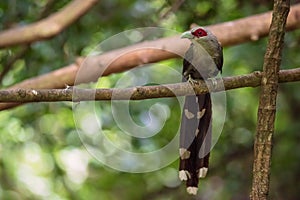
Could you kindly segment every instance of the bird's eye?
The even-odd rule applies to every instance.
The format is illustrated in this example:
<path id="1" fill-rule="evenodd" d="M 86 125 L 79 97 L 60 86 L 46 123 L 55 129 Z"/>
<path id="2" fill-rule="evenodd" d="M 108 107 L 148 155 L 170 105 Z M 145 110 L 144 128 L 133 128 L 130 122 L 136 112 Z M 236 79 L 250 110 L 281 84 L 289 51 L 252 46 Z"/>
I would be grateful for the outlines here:
<path id="1" fill-rule="evenodd" d="M 198 37 L 202 37 L 207 36 L 207 32 L 203 29 L 201 28 L 199 28 L 192 32 L 192 33 L 194 36 L 200 38 Z"/>

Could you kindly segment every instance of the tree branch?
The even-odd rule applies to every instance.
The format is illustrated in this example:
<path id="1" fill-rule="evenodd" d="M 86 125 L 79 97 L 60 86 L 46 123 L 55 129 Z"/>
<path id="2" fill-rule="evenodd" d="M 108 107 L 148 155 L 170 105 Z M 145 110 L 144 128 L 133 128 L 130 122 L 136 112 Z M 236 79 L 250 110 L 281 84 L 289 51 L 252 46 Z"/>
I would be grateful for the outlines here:
<path id="1" fill-rule="evenodd" d="M 183 55 L 190 43 L 186 40 L 182 40 L 177 36 L 173 36 L 129 46 L 121 49 L 110 51 L 95 57 L 90 57 L 88 61 L 86 61 L 86 68 L 90 70 L 90 75 L 92 76 L 82 78 L 82 83 L 90 82 L 98 79 L 98 73 L 106 76 L 114 73 L 118 73 L 132 68 L 145 63 L 157 62 L 163 60 L 176 57 L 179 55 Z M 271 13 L 267 11 L 267 13 L 256 15 L 233 21 L 214 25 L 209 27 L 217 36 L 220 40 L 223 46 L 228 46 L 242 43 L 243 42 L 249 41 L 254 37 L 253 32 L 258 38 L 266 35 L 268 32 L 271 19 Z M 10 88 L 64 88 L 65 84 L 72 85 L 74 84 L 75 78 L 80 66 L 84 59 L 80 58 L 74 63 L 44 75 L 29 79 L 15 85 Z M 300 4 L 292 7 L 290 14 L 289 14 L 287 27 L 290 31 L 300 27 Z M 111 63 L 104 73 L 102 66 L 107 66 L 112 60 L 118 58 L 115 62 Z M 130 52 L 119 58 L 119 55 L 125 52 Z M 244 28 L 243 24 L 248 24 Z M 237 32 L 233 32 L 236 30 L 240 30 Z M 172 52 L 178 53 L 176 54 L 170 52 Z"/>
<path id="2" fill-rule="evenodd" d="M 150 86 L 139 86 L 130 88 L 98 89 L 79 89 L 71 87 L 64 89 L 43 89 L 39 90 L 33 89 L 22 89 L 0 90 L 0 102 L 16 102 L 20 103 L 31 102 L 45 102 L 68 101 L 84 101 L 116 100 L 137 100 L 182 96 L 193 94 L 202 94 L 210 92 L 208 91 L 216 92 L 228 90 L 245 87 L 256 87 L 260 86 L 262 77 L 262 72 L 257 71 L 250 74 L 237 76 L 220 78 L 216 79 L 218 85 L 214 86 L 209 80 L 206 85 L 204 81 L 198 81 L 197 84 L 191 85 L 187 82 L 181 83 Z M 300 81 L 300 68 L 297 69 L 281 70 L 279 74 L 279 82 L 283 83 L 286 82 Z M 195 92 L 190 89 L 192 87 Z"/>
<path id="3" fill-rule="evenodd" d="M 69 4 L 59 11 L 44 19 L 35 23 L 22 27 L 18 27 L 0 32 L 0 48 L 3 48 L 19 44 L 26 44 L 50 38 L 62 32 L 65 28 L 71 24 L 83 15 L 99 1 L 97 0 L 84 0 L 86 1 L 79 0 L 75 0 L 69 3 Z"/>
<path id="4" fill-rule="evenodd" d="M 270 29 L 268 45 L 264 59 L 263 74 L 261 81 L 261 91 L 258 110 L 257 126 L 254 147 L 253 177 L 252 182 L 252 190 L 250 196 L 250 200 L 264 200 L 268 199 L 270 179 L 270 170 L 272 151 L 272 142 L 274 131 L 274 127 L 276 111 L 276 101 L 279 77 L 279 72 L 281 61 L 281 57 L 284 40 L 286 22 L 290 6 L 290 0 L 274 0 L 274 10 Z"/>
<path id="5" fill-rule="evenodd" d="M 154 41 L 145 42 L 119 49 L 110 51 L 95 57 L 89 57 L 85 62 L 85 68 L 88 72 L 86 76 L 82 76 L 81 80 L 77 80 L 77 83 L 85 83 L 98 80 L 99 74 L 105 76 L 124 71 L 145 63 L 157 62 L 163 60 L 176 57 L 179 55 L 183 55 L 189 45 L 188 41 L 179 39 L 179 36 L 173 36 L 159 39 Z M 266 35 L 268 32 L 271 19 L 271 12 L 267 12 L 267 13 L 256 15 L 233 21 L 214 25 L 209 27 L 217 36 L 220 40 L 223 46 L 227 46 L 249 41 L 253 38 L 253 32 L 258 38 Z M 85 58 L 78 58 L 76 62 L 49 73 L 23 81 L 8 88 L 8 89 L 25 88 L 45 89 L 54 88 L 64 88 L 66 84 L 69 85 L 73 85 L 77 74 Z M 288 18 L 287 27 L 288 30 L 294 30 L 300 26 L 300 4 L 291 7 L 291 11 Z M 6 103 L 0 103 L 0 110 L 7 109 L 15 106 L 18 104 Z M 244 28 L 243 24 L 248 24 Z M 113 62 L 111 61 L 117 58 L 119 58 Z M 124 54 L 124 52 L 129 52 L 131 53 Z M 240 30 L 235 33 L 234 30 Z M 104 68 L 109 65 L 105 71 Z M 123 55 L 119 57 L 122 53 Z"/>
<path id="6" fill-rule="evenodd" d="M 269 33 L 269 29 L 271 24 L 272 18 L 272 12 L 266 12 L 266 13 L 254 15 L 252 16 L 236 20 L 219 24 L 208 26 L 216 35 L 221 42 L 223 46 L 230 46 L 243 43 L 250 41 L 256 41 L 263 37 L 267 36 Z M 291 6 L 290 12 L 287 19 L 286 28 L 287 31 L 291 31 L 296 29 L 300 27 L 300 4 L 295 4 L 297 5 Z M 192 24 L 192 27 L 199 25 Z"/>
<path id="7" fill-rule="evenodd" d="M 162 20 L 168 17 L 169 14 L 170 16 L 170 13 L 173 13 L 177 11 L 185 1 L 186 0 L 176 0 L 168 10 L 160 14 L 159 18 L 161 19 L 159 20 Z"/>
<path id="8" fill-rule="evenodd" d="M 14 64 L 16 61 L 24 56 L 30 48 L 30 45 L 28 44 L 26 45 L 21 46 L 21 48 L 15 55 L 10 57 L 6 64 L 4 65 L 3 69 L 0 74 L 0 84 L 2 83 L 3 79 L 8 72 L 12 69 Z M 45 6 L 37 18 L 39 20 L 45 17 L 51 9 L 55 2 L 55 0 L 48 0 Z"/>

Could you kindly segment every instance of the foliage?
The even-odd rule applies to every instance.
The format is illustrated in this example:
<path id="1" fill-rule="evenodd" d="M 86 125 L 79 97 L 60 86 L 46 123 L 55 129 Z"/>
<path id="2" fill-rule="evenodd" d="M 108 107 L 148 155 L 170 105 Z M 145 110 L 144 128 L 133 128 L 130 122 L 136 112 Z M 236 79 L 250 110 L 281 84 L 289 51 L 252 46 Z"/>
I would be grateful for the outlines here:
<path id="1" fill-rule="evenodd" d="M 38 103 L 25 105 L 0 113 L 0 199 L 174 199 L 187 199 L 184 186 L 177 179 L 177 161 L 157 171 L 147 173 L 135 174 L 116 171 L 104 165 L 89 154 L 82 144 L 77 132 L 71 103 Z M 159 26 L 181 32 L 189 28 L 191 23 L 207 25 L 231 20 L 270 10 L 271 6 L 270 1 L 243 1 L 239 0 L 221 1 L 186 1 L 175 11 L 163 16 L 177 1 L 173 0 L 163 1 L 156 0 L 152 1 L 139 0 L 133 1 L 112 1 L 101 1 L 88 13 L 58 36 L 46 41 L 37 42 L 30 45 L 24 56 L 18 59 L 1 83 L 3 88 L 28 78 L 52 71 L 73 62 L 76 57 L 87 55 L 97 44 L 113 35 L 128 29 L 151 26 Z M 251 185 L 253 145 L 259 90 L 250 88 L 244 88 L 227 92 L 227 110 L 226 120 L 222 134 L 211 155 L 211 169 L 207 178 L 201 181 L 199 194 L 204 199 L 246 199 Z M 300 97 L 297 83 L 289 83 L 280 86 L 276 124 L 275 143 L 273 150 L 271 185 L 271 199 L 297 199 L 300 185 L 298 180 L 300 164 L 300 148 L 297 144 L 299 127 Z M 145 151 L 165 145 L 173 137 L 179 126 L 180 109 L 178 101 L 171 99 L 154 100 L 134 102 L 130 104 L 130 111 L 136 123 L 143 124 L 144 114 L 154 103 L 159 102 L 167 114 L 167 121 L 158 135 L 150 139 L 136 139 L 128 140 L 120 132 L 111 115 L 110 103 L 99 103 L 97 109 L 101 113 L 100 120 L 107 136 L 120 145 L 130 145 L 138 151 Z M 262 39 L 258 41 L 227 48 L 224 51 L 225 62 L 222 76 L 243 74 L 262 69 L 262 65 L 267 39 Z M 0 26 L 2 30 L 19 25 L 24 25 L 37 21 L 47 1 L 14 1 L 0 1 Z M 282 68 L 294 68 L 299 66 L 299 31 L 286 33 L 286 40 Z M 168 71 L 162 67 L 158 68 L 154 65 L 148 67 L 147 80 L 173 82 L 172 78 L 167 77 Z M 12 56 L 16 55 L 20 46 L 0 51 L 0 67 L 1 71 Z M 98 86 L 114 87 L 123 73 L 99 80 Z M 171 66 L 180 73 L 182 60 L 174 59 L 161 62 L 161 65 Z M 55 1 L 46 13 L 54 13 L 70 1 Z"/>

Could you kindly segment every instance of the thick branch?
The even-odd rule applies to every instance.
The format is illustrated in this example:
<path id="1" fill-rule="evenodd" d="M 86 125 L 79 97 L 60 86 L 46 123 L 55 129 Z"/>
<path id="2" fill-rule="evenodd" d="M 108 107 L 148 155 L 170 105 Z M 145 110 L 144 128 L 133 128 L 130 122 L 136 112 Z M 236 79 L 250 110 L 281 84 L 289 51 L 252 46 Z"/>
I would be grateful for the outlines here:
<path id="1" fill-rule="evenodd" d="M 260 86 L 261 82 L 262 73 L 258 71 L 250 74 L 231 77 L 227 77 L 216 79 L 218 85 L 214 86 L 211 81 L 207 81 L 207 87 L 204 81 L 199 81 L 198 84 L 191 86 L 188 82 L 182 83 L 161 85 L 157 86 L 141 86 L 130 88 L 121 89 L 117 88 L 113 89 L 77 89 L 73 87 L 62 89 L 41 89 L 43 90 L 27 89 L 0 90 L 0 102 L 16 102 L 20 103 L 31 102 L 44 102 L 67 101 L 82 101 L 105 100 L 129 100 L 127 99 L 138 100 L 154 98 L 159 98 L 190 95 L 188 94 L 194 94 L 193 90 L 196 94 L 208 93 L 210 91 L 215 92 L 245 87 L 256 87 Z M 279 76 L 279 82 L 283 83 L 286 82 L 300 81 L 300 68 L 297 69 L 285 70 L 280 71 Z"/>
<path id="2" fill-rule="evenodd" d="M 124 71 L 145 63 L 157 62 L 163 60 L 176 57 L 179 55 L 183 55 L 189 45 L 188 41 L 179 39 L 179 36 L 174 36 L 130 46 L 125 48 L 111 51 L 98 56 L 89 58 L 85 67 L 90 70 L 90 76 L 82 77 L 82 82 L 89 82 L 97 80 L 97 75 L 101 74 L 105 76 L 110 74 Z M 269 12 L 262 14 L 253 16 L 229 22 L 214 25 L 209 27 L 217 35 L 223 46 L 229 46 L 252 40 L 250 38 L 259 38 L 265 36 L 268 32 L 271 19 L 271 13 Z M 12 88 L 64 88 L 65 84 L 72 85 L 74 84 L 75 78 L 81 64 L 84 59 L 79 59 L 76 63 L 70 65 L 41 76 L 29 79 L 13 86 Z M 292 7 L 288 19 L 287 29 L 292 30 L 300 27 L 300 4 Z M 111 63 L 105 71 L 103 72 L 105 66 L 107 66 L 112 60 L 118 58 L 115 62 Z M 130 52 L 120 57 L 118 56 L 125 52 Z M 245 23 L 247 26 L 243 27 Z M 47 81 L 49 80 L 56 80 L 54 81 Z M 174 54 L 175 51 L 178 55 Z"/>
<path id="3" fill-rule="evenodd" d="M 287 18 L 290 4 L 289 0 L 274 0 L 274 8 L 267 49 L 264 59 L 263 72 L 261 83 L 261 91 L 258 110 L 257 126 L 254 147 L 254 156 L 253 171 L 252 190 L 250 196 L 250 200 L 264 200 L 268 199 L 270 179 L 270 170 L 272 151 L 272 141 L 274 132 L 274 128 L 276 111 L 276 101 L 279 77 L 279 72 L 281 61 L 281 57 L 284 40 L 285 28 Z"/>
<path id="4" fill-rule="evenodd" d="M 26 44 L 46 39 L 54 36 L 58 34 L 64 30 L 64 29 L 75 21 L 87 12 L 94 4 L 98 2 L 98 0 L 74 0 L 69 3 L 66 7 L 46 18 L 42 20 L 32 24 L 22 27 L 18 27 L 0 32 L 0 48 L 3 48 L 19 44 Z"/>

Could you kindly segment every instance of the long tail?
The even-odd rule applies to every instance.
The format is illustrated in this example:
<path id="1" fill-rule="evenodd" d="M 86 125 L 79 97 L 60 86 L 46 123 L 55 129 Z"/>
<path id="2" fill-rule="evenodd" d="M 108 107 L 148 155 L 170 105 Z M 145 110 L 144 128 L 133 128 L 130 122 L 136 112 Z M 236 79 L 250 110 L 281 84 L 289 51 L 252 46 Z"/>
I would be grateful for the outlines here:
<path id="1" fill-rule="evenodd" d="M 206 176 L 208 169 L 211 144 L 212 131 L 211 126 L 212 111 L 211 102 L 211 98 L 209 93 L 201 95 L 187 96 L 185 99 L 184 110 L 183 108 L 182 116 L 180 132 L 180 147 L 179 151 L 180 153 L 179 176 L 180 180 L 186 181 L 187 192 L 194 195 L 197 193 L 198 187 L 199 178 L 203 178 Z"/>

